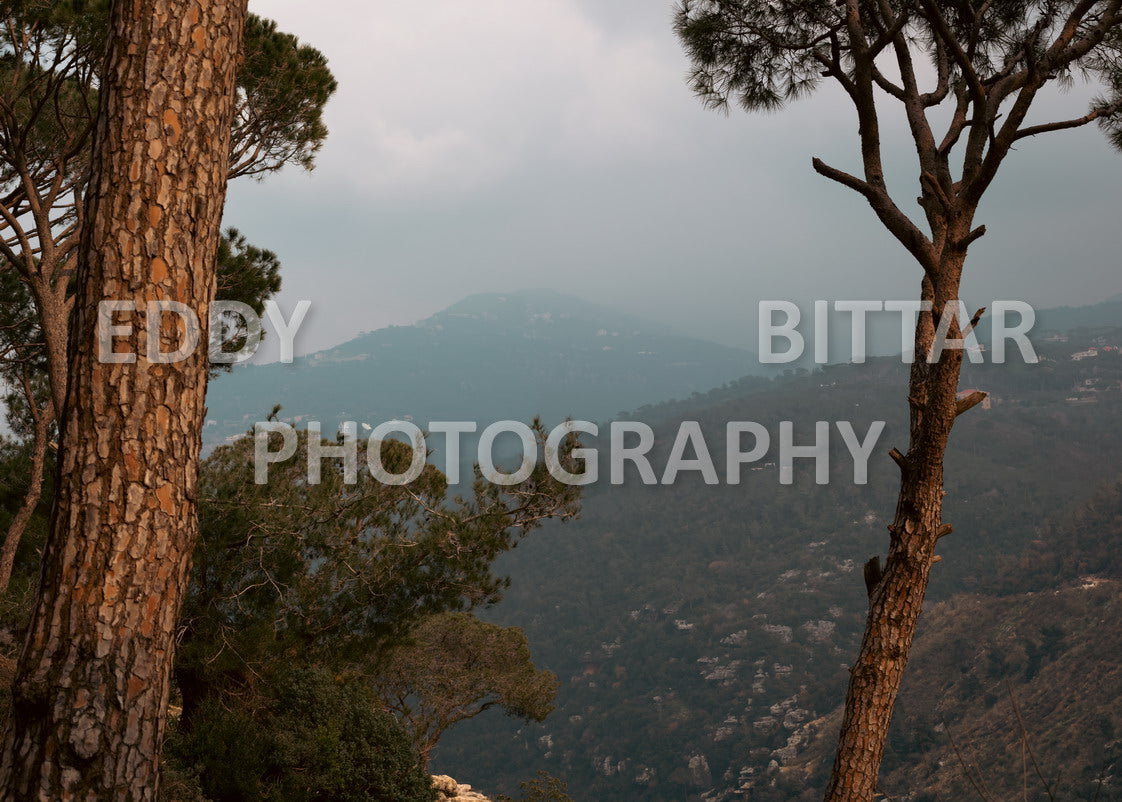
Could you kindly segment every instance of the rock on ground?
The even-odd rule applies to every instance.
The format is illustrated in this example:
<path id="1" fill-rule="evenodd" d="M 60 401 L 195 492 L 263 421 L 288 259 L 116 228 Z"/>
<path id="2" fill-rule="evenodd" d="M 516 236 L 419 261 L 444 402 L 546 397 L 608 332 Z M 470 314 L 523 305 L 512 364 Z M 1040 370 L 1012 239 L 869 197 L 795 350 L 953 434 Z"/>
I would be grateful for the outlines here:
<path id="1" fill-rule="evenodd" d="M 490 799 L 472 790 L 471 785 L 461 784 L 449 776 L 443 775 L 433 775 L 433 784 L 437 791 L 439 802 L 491 802 Z"/>

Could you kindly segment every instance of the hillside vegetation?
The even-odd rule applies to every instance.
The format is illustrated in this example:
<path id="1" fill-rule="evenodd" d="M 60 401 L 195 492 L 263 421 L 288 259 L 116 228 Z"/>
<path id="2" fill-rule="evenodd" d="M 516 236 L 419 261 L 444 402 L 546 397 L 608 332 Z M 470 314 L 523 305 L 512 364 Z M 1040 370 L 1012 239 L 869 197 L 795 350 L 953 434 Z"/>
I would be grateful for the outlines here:
<path id="1" fill-rule="evenodd" d="M 507 556 L 502 567 L 516 578 L 506 601 L 491 613 L 495 620 L 525 628 L 538 660 L 562 679 L 556 712 L 541 726 L 481 723 L 451 734 L 434 756 L 434 764 L 493 788 L 542 768 L 567 779 L 577 800 L 780 800 L 818 797 L 825 769 L 821 750 L 835 738 L 837 723 L 830 715 L 840 704 L 867 606 L 860 564 L 884 549 L 896 478 L 886 449 L 905 445 L 901 389 L 905 365 L 883 359 L 801 375 L 744 380 L 687 401 L 640 409 L 633 417 L 653 422 L 664 455 L 681 420 L 700 420 L 718 465 L 723 458 L 723 427 L 727 420 L 791 421 L 809 439 L 815 420 L 852 420 L 859 431 L 878 418 L 889 422 L 864 487 L 853 485 L 850 462 L 838 454 L 829 486 L 814 485 L 812 466 L 797 467 L 794 486 L 780 486 L 774 464 L 746 474 L 743 486 L 706 486 L 694 475 L 670 487 L 596 486 L 587 496 L 582 520 L 564 531 L 551 531 Z M 992 405 L 971 410 L 956 429 L 948 462 L 946 519 L 956 528 L 943 542 L 929 595 L 930 602 L 885 769 L 885 786 L 898 792 L 942 787 L 941 799 L 962 799 L 951 778 L 960 771 L 943 756 L 949 739 L 935 728 L 947 717 L 968 760 L 982 765 L 1019 744 L 1017 728 L 974 719 L 988 710 L 1006 711 L 1004 680 L 1012 682 L 1033 746 L 1064 742 L 1073 726 L 1088 726 L 1076 751 L 1040 754 L 1052 775 L 1065 766 L 1072 783 L 1095 779 L 1114 737 L 1100 718 L 1120 701 L 1111 684 L 1111 640 L 1089 638 L 1094 620 L 1109 624 L 1113 584 L 1082 590 L 1083 574 L 1107 572 L 1122 537 L 1119 527 L 1085 523 L 1072 515 L 1101 487 L 1122 475 L 1122 435 L 1116 422 L 1122 406 L 1122 357 L 1113 351 L 1076 362 L 1070 355 L 1096 342 L 1118 345 L 1122 331 L 1082 330 L 1040 345 L 1042 364 L 968 365 L 962 385 L 989 391 Z M 1082 713 L 1044 715 L 1042 704 L 1069 698 L 1069 676 L 1083 676 Z M 1070 647 L 1085 651 L 1064 657 L 1084 673 L 1072 675 L 1058 659 Z M 994 753 L 969 751 L 988 731 Z M 937 768 L 937 782 L 922 772 L 929 753 Z M 1040 595 L 1035 608 L 1017 601 L 1028 590 Z M 985 609 L 986 616 L 970 616 L 971 604 Z M 1105 608 L 1079 608 L 1102 598 Z M 1070 621 L 1057 605 L 1073 605 Z"/>

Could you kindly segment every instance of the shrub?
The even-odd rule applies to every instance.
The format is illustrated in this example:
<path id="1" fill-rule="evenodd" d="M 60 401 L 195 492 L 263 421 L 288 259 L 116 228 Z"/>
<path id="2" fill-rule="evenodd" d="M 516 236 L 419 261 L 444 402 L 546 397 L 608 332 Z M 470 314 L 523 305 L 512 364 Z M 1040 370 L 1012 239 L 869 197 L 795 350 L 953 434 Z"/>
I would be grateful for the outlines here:
<path id="1" fill-rule="evenodd" d="M 357 682 L 338 682 L 320 668 L 288 671 L 259 696 L 234 706 L 210 698 L 201 703 L 187 726 L 171 735 L 168 754 L 181 771 L 197 772 L 203 794 L 216 802 L 314 802 L 321 799 L 343 802 L 434 802 L 433 786 L 406 734 L 391 716 L 377 709 L 375 697 Z"/>

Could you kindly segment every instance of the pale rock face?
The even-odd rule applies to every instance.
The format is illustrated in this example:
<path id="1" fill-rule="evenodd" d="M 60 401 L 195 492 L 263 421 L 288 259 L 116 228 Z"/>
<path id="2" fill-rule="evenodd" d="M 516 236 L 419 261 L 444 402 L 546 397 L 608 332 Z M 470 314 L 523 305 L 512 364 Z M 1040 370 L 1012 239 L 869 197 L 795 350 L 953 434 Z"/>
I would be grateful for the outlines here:
<path id="1" fill-rule="evenodd" d="M 433 775 L 433 787 L 437 790 L 439 802 L 491 802 L 490 799 L 472 790 L 471 785 L 461 784 L 447 775 Z"/>

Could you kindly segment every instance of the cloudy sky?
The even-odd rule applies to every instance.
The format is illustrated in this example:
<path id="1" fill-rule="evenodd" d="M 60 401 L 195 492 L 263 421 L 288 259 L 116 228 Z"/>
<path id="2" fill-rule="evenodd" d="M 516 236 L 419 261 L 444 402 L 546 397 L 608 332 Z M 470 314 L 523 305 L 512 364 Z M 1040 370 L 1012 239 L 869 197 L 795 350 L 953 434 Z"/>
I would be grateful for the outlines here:
<path id="1" fill-rule="evenodd" d="M 432 0 L 420 4 L 375 0 L 318 0 L 312 13 L 306 0 L 253 0 L 250 7 L 326 53 L 341 87 L 326 113 L 332 133 L 312 174 L 292 169 L 259 183 L 244 179 L 232 185 L 225 223 L 239 226 L 255 243 L 278 251 L 284 263 L 283 309 L 309 298 L 313 308 L 297 342 L 298 351 L 317 350 L 383 325 L 412 323 L 472 293 L 549 287 L 671 323 L 684 332 L 754 348 L 758 299 L 913 298 L 919 272 L 856 196 L 812 173 L 811 156 L 856 171 L 855 120 L 844 99 L 830 87 L 776 115 L 750 116 L 736 110 L 727 117 L 705 110 L 686 87 L 687 63 L 672 33 L 669 0 Z M 971 308 L 997 298 L 1023 299 L 1040 306 L 1087 303 L 1120 293 L 1118 199 L 1122 163 L 1093 128 L 1025 141 L 1009 160 L 978 218 L 990 232 L 972 248 L 964 296 Z M 883 122 L 897 199 L 914 198 L 912 152 L 901 120 Z M 1049 98 L 1047 112 L 1075 117 L 1086 111 L 1086 92 Z"/>

